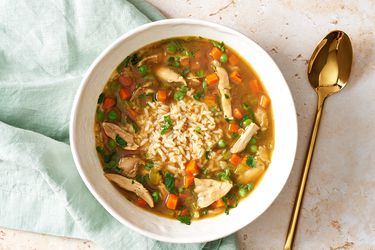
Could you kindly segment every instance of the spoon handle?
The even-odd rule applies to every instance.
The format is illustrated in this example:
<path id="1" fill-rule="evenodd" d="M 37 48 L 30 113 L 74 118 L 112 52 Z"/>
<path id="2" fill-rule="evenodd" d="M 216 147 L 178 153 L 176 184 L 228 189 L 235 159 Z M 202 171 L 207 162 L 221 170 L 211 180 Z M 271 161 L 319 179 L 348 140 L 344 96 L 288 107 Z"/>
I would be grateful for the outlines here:
<path id="1" fill-rule="evenodd" d="M 300 211 L 304 193 L 309 171 L 312 158 L 314 150 L 316 140 L 319 128 L 321 117 L 325 99 L 326 96 L 321 95 L 318 91 L 318 105 L 314 124 L 310 139 L 308 151 L 306 156 L 304 168 L 302 173 L 298 191 L 295 202 L 292 215 L 289 226 L 285 244 L 284 246 L 284 250 L 291 250 L 293 247 L 293 243 Z"/>

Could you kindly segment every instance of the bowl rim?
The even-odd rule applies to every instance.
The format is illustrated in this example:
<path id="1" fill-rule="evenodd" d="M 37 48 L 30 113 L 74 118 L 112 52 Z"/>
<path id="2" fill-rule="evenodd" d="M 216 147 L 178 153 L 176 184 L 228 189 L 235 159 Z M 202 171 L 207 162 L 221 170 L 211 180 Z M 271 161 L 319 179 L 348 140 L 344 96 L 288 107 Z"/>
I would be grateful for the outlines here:
<path id="1" fill-rule="evenodd" d="M 295 140 L 288 143 L 292 144 L 290 149 L 293 159 L 291 162 L 286 175 L 279 190 L 275 191 L 271 203 L 269 203 L 266 209 L 261 212 L 250 222 L 244 225 L 246 226 L 255 220 L 269 208 L 284 188 L 287 181 L 290 175 L 295 161 L 298 138 L 298 123 L 293 96 L 287 83 L 279 67 L 269 54 L 258 44 L 240 32 L 226 26 L 211 22 L 198 19 L 178 18 L 171 18 L 148 23 L 139 26 L 123 34 L 103 50 L 91 64 L 84 75 L 80 83 L 73 101 L 69 127 L 70 135 L 70 140 L 71 150 L 76 167 L 81 178 L 91 193 L 104 209 L 118 221 L 129 228 L 141 234 L 153 239 L 173 243 L 201 243 L 214 240 L 225 237 L 236 232 L 244 227 L 243 225 L 239 225 L 236 229 L 226 231 L 223 233 L 212 236 L 202 240 L 197 240 L 185 237 L 185 241 L 179 238 L 178 239 L 150 232 L 129 222 L 114 210 L 96 191 L 93 185 L 87 178 L 82 167 L 75 141 L 77 140 L 75 127 L 77 120 L 76 112 L 77 112 L 79 102 L 85 86 L 89 80 L 90 76 L 97 65 L 105 56 L 122 43 L 125 39 L 143 31 L 159 26 L 178 24 L 185 24 L 200 25 L 211 28 L 221 30 L 225 32 L 229 32 L 250 43 L 255 47 L 263 52 L 263 56 L 268 57 L 267 60 L 271 61 L 276 67 L 285 85 L 287 93 L 291 99 L 291 106 L 290 106 L 294 119 L 289 121 L 295 128 Z"/>

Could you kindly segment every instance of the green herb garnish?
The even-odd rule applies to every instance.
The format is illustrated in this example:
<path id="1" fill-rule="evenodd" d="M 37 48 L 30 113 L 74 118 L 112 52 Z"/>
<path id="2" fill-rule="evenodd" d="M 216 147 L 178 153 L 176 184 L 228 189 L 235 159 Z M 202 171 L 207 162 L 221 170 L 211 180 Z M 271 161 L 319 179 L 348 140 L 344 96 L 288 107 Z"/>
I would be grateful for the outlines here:
<path id="1" fill-rule="evenodd" d="M 127 142 L 122 138 L 118 135 L 116 135 L 116 139 L 115 137 L 116 142 L 119 146 L 123 147 L 123 148 L 127 146 Z"/>
<path id="2" fill-rule="evenodd" d="M 186 68 L 183 70 L 182 70 L 181 74 L 185 79 L 186 77 L 190 72 L 190 69 Z"/>
<path id="3" fill-rule="evenodd" d="M 167 61 L 168 65 L 171 66 L 178 68 L 180 66 L 179 57 L 169 57 Z"/>
<path id="4" fill-rule="evenodd" d="M 228 181 L 232 180 L 230 178 L 231 173 L 229 168 L 226 168 L 223 172 L 219 172 L 217 175 L 218 178 L 223 181 Z"/>
<path id="5" fill-rule="evenodd" d="M 167 172 L 164 177 L 165 185 L 167 190 L 171 193 L 176 194 L 177 192 L 177 190 L 175 186 L 175 179 L 173 175 L 168 172 Z"/>
<path id="6" fill-rule="evenodd" d="M 195 93 L 197 94 L 193 95 L 193 97 L 194 99 L 198 101 L 202 98 L 203 94 L 203 93 L 199 91 L 197 92 Z"/>
<path id="7" fill-rule="evenodd" d="M 247 165 L 253 168 L 256 168 L 256 161 L 254 157 L 252 156 L 248 156 L 246 160 L 246 165 Z"/>
<path id="8" fill-rule="evenodd" d="M 202 78 L 206 75 L 205 74 L 204 70 L 198 70 L 195 74 L 197 77 Z"/>
<path id="9" fill-rule="evenodd" d="M 178 216 L 177 219 L 178 220 L 182 223 L 188 225 L 192 224 L 191 223 L 191 218 L 188 216 Z"/>
<path id="10" fill-rule="evenodd" d="M 100 104 L 103 102 L 105 97 L 103 93 L 102 92 L 99 96 L 97 103 Z"/>
<path id="11" fill-rule="evenodd" d="M 188 90 L 188 87 L 185 85 L 181 86 L 174 94 L 174 99 L 177 101 L 181 101 L 184 97 L 186 94 Z"/>
<path id="12" fill-rule="evenodd" d="M 162 135 L 166 134 L 166 133 L 168 130 L 172 125 L 172 121 L 170 116 L 168 115 L 166 116 L 164 116 L 164 123 L 162 127 L 161 134 Z"/>
<path id="13" fill-rule="evenodd" d="M 126 57 L 118 66 L 117 68 L 117 72 L 120 73 L 123 69 L 124 68 L 129 66 L 129 62 L 130 63 L 133 65 L 139 64 L 138 63 L 140 60 L 141 62 L 141 59 L 137 53 L 135 53 L 131 55 Z"/>
<path id="14" fill-rule="evenodd" d="M 218 48 L 223 52 L 225 52 L 225 46 L 224 42 L 218 42 L 213 40 L 209 40 L 214 46 Z"/>
<path id="15" fill-rule="evenodd" d="M 153 168 L 154 166 L 154 162 L 151 160 L 147 160 L 146 165 L 145 163 L 145 168 L 149 170 Z"/>
<path id="16" fill-rule="evenodd" d="M 152 196 L 153 200 L 155 203 L 159 202 L 160 198 L 160 192 L 156 191 L 152 193 Z"/>

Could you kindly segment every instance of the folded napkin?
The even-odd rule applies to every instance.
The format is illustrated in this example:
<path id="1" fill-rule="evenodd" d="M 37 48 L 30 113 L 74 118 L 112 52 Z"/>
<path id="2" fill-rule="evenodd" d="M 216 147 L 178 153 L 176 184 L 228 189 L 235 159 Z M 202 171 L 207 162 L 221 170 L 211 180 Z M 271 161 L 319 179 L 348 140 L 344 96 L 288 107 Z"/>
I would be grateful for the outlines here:
<path id="1" fill-rule="evenodd" d="M 127 31 L 144 23 L 164 18 L 159 12 L 143 1 L 100 0 L 94 1 L 87 0 L 73 1 L 56 0 L 50 1 L 28 0 L 8 1 L 0 0 L 0 193 L 0 226 L 56 235 L 91 239 L 105 249 L 237 249 L 234 236 L 203 244 L 170 244 L 156 241 L 138 234 L 119 223 L 95 200 L 82 181 L 76 169 L 70 152 L 68 127 L 72 101 L 83 74 L 99 53 L 115 39 Z"/>

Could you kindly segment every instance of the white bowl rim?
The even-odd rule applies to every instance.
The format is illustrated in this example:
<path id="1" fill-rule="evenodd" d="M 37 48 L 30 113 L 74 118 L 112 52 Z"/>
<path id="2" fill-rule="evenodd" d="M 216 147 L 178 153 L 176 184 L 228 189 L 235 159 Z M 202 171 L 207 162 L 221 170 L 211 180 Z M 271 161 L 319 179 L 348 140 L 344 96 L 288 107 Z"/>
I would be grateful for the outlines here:
<path id="1" fill-rule="evenodd" d="M 116 219 L 121 223 L 133 230 L 150 238 L 161 241 L 173 243 L 201 243 L 216 240 L 227 236 L 234 233 L 253 221 L 257 218 L 269 208 L 280 193 L 284 187 L 288 179 L 292 169 L 296 153 L 297 146 L 298 130 L 296 111 L 292 95 L 289 87 L 278 66 L 269 54 L 260 46 L 255 42 L 243 34 L 235 30 L 225 26 L 211 22 L 197 19 L 179 18 L 172 18 L 148 23 L 144 24 L 125 33 L 118 38 L 104 50 L 99 55 L 90 66 L 84 75 L 77 90 L 73 103 L 70 121 L 70 142 L 73 158 L 77 169 L 82 179 L 89 190 L 98 202 Z M 95 188 L 86 177 L 81 164 L 75 142 L 77 140 L 75 128 L 77 120 L 76 112 L 81 95 L 89 78 L 97 64 L 112 50 L 118 46 L 127 38 L 154 27 L 174 24 L 189 24 L 206 26 L 212 28 L 216 28 L 233 34 L 250 43 L 255 47 L 264 52 L 264 56 L 276 66 L 280 74 L 287 91 L 288 95 L 291 100 L 291 105 L 290 107 L 294 114 L 293 119 L 289 121 L 295 132 L 293 136 L 294 141 L 288 141 L 291 145 L 291 150 L 293 157 L 287 170 L 287 175 L 285 175 L 279 188 L 275 191 L 272 199 L 273 201 L 268 204 L 266 209 L 255 216 L 254 219 L 246 224 L 240 224 L 236 229 L 213 235 L 202 240 L 192 239 L 188 237 L 183 238 L 174 238 L 150 232 L 132 224 L 125 219 L 114 210 L 111 207 L 96 191 Z"/>

